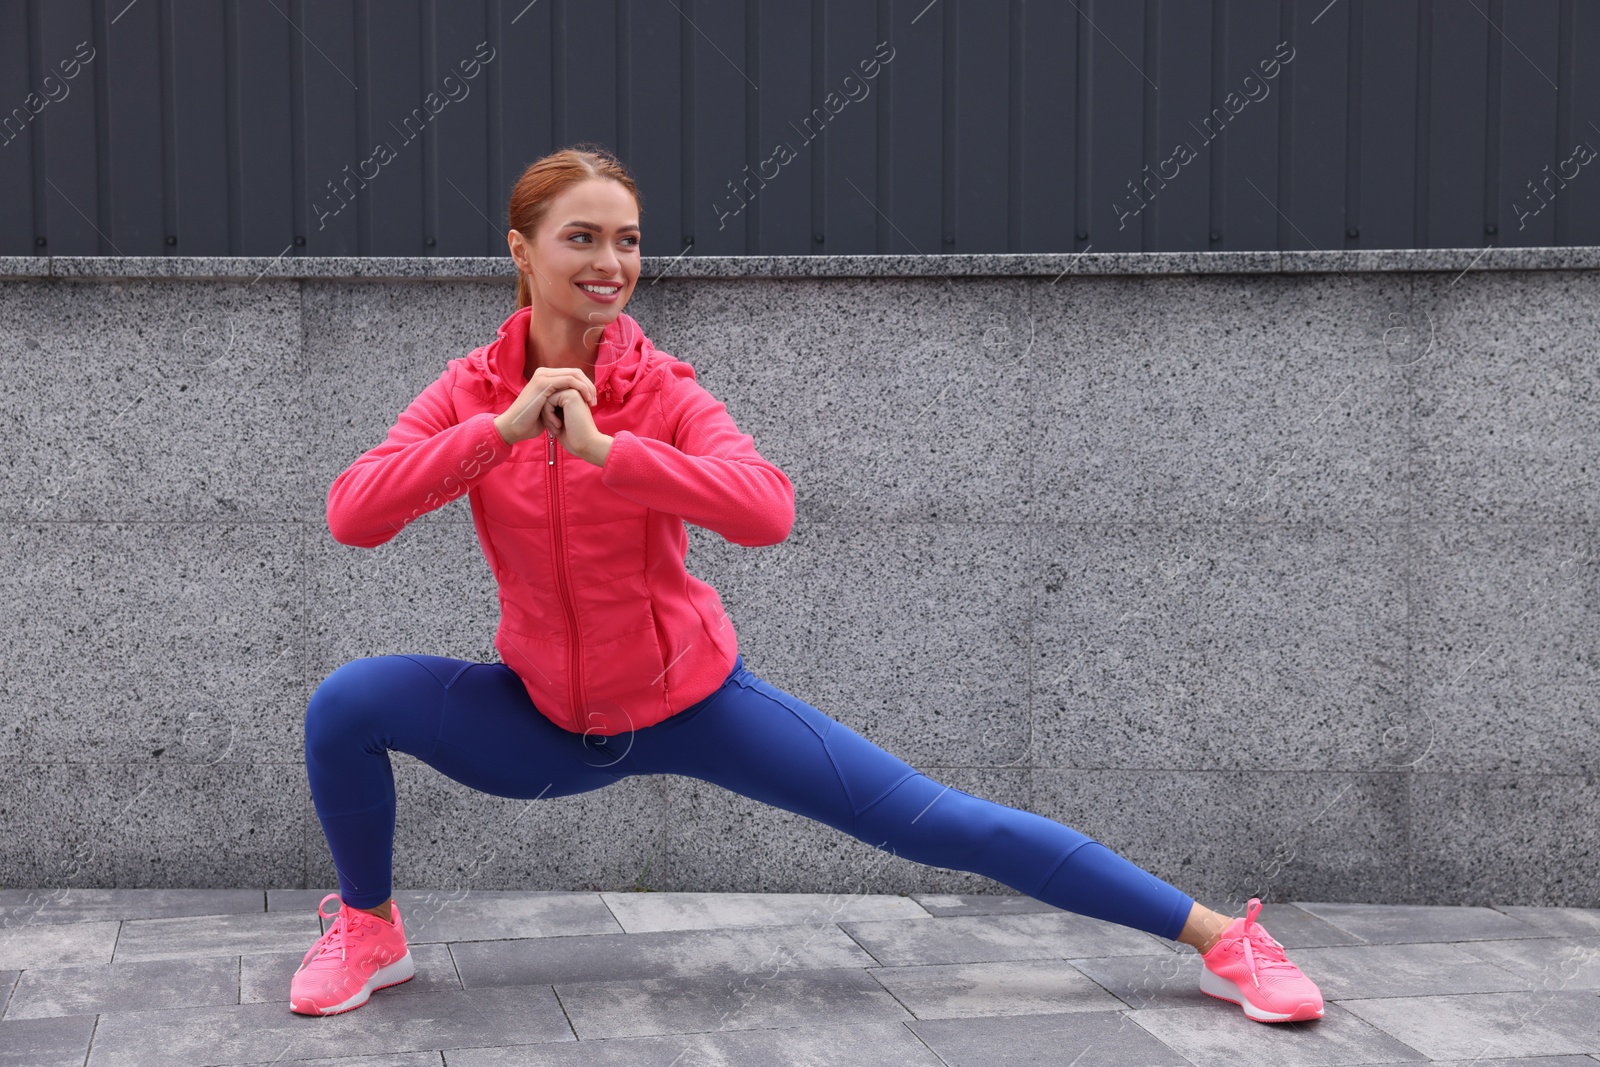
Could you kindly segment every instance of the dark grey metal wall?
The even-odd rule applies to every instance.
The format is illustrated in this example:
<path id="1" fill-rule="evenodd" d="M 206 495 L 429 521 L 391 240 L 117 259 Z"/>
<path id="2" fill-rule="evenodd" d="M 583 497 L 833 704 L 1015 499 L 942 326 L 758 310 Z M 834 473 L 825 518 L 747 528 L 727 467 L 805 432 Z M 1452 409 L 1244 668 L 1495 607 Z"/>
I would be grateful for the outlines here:
<path id="1" fill-rule="evenodd" d="M 1600 244 L 1600 62 L 1600 2 L 1569 0 L 363 0 L 0 0 L 0 255 L 505 255 L 506 195 L 522 167 L 552 148 L 591 139 L 616 150 L 642 183 L 644 250 L 651 255 L 1301 249 Z"/>

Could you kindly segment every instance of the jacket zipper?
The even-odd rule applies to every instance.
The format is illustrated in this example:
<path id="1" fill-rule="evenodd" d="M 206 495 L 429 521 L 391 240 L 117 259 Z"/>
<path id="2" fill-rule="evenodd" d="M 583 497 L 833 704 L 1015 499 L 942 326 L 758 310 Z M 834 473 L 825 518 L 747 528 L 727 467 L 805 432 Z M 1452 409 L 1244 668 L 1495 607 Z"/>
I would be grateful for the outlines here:
<path id="1" fill-rule="evenodd" d="M 562 528 L 558 491 L 559 471 L 556 467 L 554 437 L 549 435 L 548 465 L 551 469 L 547 481 L 549 486 L 550 522 L 556 562 L 556 573 L 558 586 L 569 623 L 569 691 L 573 701 L 574 718 L 582 704 L 579 681 L 579 654 L 577 622 L 566 578 L 566 562 L 561 534 Z M 583 724 L 575 722 L 581 732 Z"/>

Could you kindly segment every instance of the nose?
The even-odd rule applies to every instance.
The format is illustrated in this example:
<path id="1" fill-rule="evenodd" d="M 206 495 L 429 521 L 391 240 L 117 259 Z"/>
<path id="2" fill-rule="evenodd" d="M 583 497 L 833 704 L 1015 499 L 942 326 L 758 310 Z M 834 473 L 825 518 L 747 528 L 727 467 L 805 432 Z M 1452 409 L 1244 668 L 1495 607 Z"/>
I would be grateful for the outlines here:
<path id="1" fill-rule="evenodd" d="M 597 272 L 607 275 L 620 275 L 620 261 L 613 247 L 608 244 L 603 247 L 600 255 L 595 259 L 594 268 Z"/>

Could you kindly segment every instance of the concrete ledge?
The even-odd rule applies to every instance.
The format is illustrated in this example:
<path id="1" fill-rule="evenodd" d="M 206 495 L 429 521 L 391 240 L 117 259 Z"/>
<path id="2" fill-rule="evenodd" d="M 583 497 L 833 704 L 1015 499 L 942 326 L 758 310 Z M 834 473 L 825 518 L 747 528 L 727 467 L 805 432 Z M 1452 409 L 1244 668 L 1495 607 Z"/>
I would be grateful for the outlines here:
<path id="1" fill-rule="evenodd" d="M 642 258 L 642 277 L 721 278 L 977 277 L 994 276 L 1052 277 L 1065 272 L 1100 275 L 1377 273 L 1482 270 L 1600 269 L 1600 246 L 1565 247 L 1195 252 L 804 256 L 647 256 Z M 233 279 L 242 278 L 433 280 L 516 277 L 510 257 L 59 257 L 0 257 L 0 277 Z"/>

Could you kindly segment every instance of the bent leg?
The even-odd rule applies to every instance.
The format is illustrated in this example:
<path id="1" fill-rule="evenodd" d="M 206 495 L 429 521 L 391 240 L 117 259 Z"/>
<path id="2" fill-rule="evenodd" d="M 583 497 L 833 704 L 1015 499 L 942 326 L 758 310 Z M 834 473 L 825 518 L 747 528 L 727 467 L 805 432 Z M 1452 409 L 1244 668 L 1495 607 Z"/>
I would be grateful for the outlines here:
<path id="1" fill-rule="evenodd" d="M 631 755 L 642 773 L 676 773 L 708 780 L 738 793 L 828 824 L 880 849 L 920 863 L 978 873 L 1055 906 L 1176 940 L 1193 904 L 1192 898 L 1078 831 L 1037 814 L 1001 805 L 938 783 L 805 702 L 744 671 L 736 670 L 728 683 L 686 722 L 660 724 L 636 733 Z"/>
<path id="2" fill-rule="evenodd" d="M 536 710 L 516 674 L 502 664 L 479 663 L 439 656 L 388 655 L 354 660 L 339 667 L 321 683 L 309 701 L 305 721 L 306 768 L 315 806 L 338 872 L 341 900 L 355 908 L 373 908 L 390 898 L 396 795 L 388 751 L 404 751 L 471 788 L 501 796 L 535 798 L 566 795 L 602 787 L 629 773 L 586 750 L 581 736 L 559 728 Z"/>

